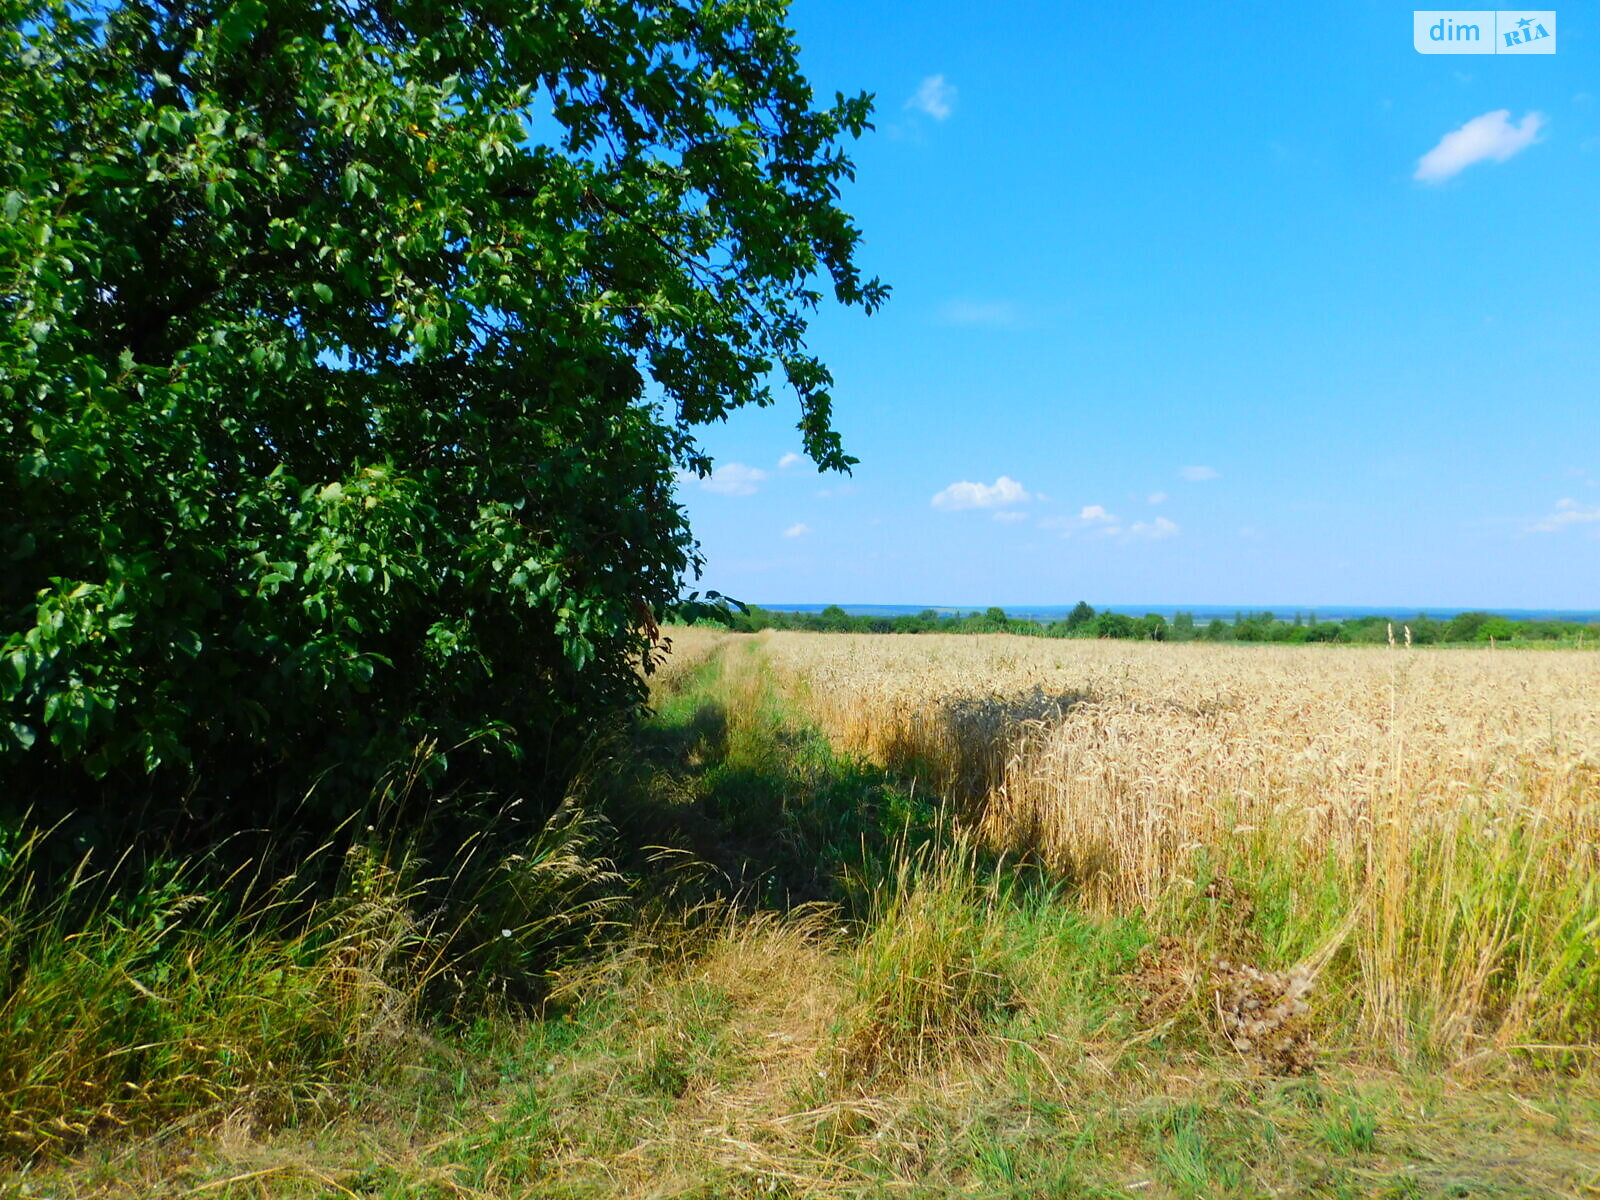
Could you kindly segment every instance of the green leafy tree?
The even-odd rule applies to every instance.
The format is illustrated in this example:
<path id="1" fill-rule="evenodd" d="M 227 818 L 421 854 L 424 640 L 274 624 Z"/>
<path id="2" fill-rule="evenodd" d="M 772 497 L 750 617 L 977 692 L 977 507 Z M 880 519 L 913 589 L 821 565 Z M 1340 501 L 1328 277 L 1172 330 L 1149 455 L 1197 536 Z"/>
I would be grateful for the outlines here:
<path id="1" fill-rule="evenodd" d="M 873 310 L 886 290 L 854 265 L 859 234 L 836 200 L 853 167 L 839 145 L 867 127 L 867 96 L 815 103 L 779 0 L 500 0 L 274 3 L 224 0 L 6 0 L 0 37 L 0 645 L 0 738 L 9 799 L 84 805 L 190 792 L 184 812 L 269 820 L 255 800 L 297 797 L 314 784 L 329 817 L 418 742 L 472 743 L 473 780 L 530 789 L 595 715 L 638 701 L 658 615 L 699 560 L 672 488 L 677 474 L 711 469 L 693 430 L 786 387 L 798 395 L 803 446 L 822 468 L 850 467 L 831 422 L 829 371 L 806 349 L 807 318 L 825 297 Z"/>
<path id="2" fill-rule="evenodd" d="M 1519 631 L 1517 625 L 1505 617 L 1494 614 L 1477 626 L 1474 639 L 1479 642 L 1500 641 L 1508 640 L 1516 636 Z"/>
<path id="3" fill-rule="evenodd" d="M 1166 640 L 1169 628 L 1165 618 L 1159 613 L 1148 613 L 1137 622 L 1137 630 L 1135 636 L 1151 640 Z"/>
<path id="4" fill-rule="evenodd" d="M 1094 620 L 1096 614 L 1095 609 L 1085 601 L 1080 600 L 1073 608 L 1065 619 L 1067 630 L 1076 630 Z"/>
<path id="5" fill-rule="evenodd" d="M 1087 627 L 1096 638 L 1131 638 L 1139 635 L 1139 623 L 1129 615 L 1102 610 Z"/>
<path id="6" fill-rule="evenodd" d="M 1470 611 L 1457 614 L 1445 624 L 1443 639 L 1449 642 L 1470 642 L 1478 639 L 1479 632 L 1493 617 L 1489 613 L 1481 611 Z"/>
<path id="7" fill-rule="evenodd" d="M 851 630 L 852 620 L 843 608 L 837 605 L 828 605 L 819 614 L 820 628 L 830 632 L 843 632 Z"/>
<path id="8" fill-rule="evenodd" d="M 1011 626 L 1012 622 L 1002 607 L 992 606 L 986 609 L 977 623 L 977 627 L 983 632 L 1000 632 L 1007 631 Z"/>

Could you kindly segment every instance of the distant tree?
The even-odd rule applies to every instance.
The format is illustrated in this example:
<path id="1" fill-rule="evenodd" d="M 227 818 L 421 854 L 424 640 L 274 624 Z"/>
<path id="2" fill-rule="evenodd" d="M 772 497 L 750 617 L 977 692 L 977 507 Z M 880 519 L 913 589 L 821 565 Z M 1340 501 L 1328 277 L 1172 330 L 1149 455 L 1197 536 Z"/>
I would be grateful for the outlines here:
<path id="1" fill-rule="evenodd" d="M 1086 602 L 1081 600 L 1070 611 L 1065 620 L 1066 627 L 1069 631 L 1076 630 L 1094 620 L 1096 613 L 1095 609 Z"/>
<path id="2" fill-rule="evenodd" d="M 1517 636 L 1519 631 L 1517 626 L 1506 617 L 1495 615 L 1480 623 L 1473 638 L 1476 642 L 1505 641 Z"/>
<path id="3" fill-rule="evenodd" d="M 1491 614 L 1481 611 L 1471 611 L 1458 614 L 1445 623 L 1444 637 L 1447 642 L 1471 642 L 1477 640 L 1479 631 L 1485 623 L 1492 619 Z"/>
<path id="4" fill-rule="evenodd" d="M 1442 639 L 1445 628 L 1445 624 L 1424 614 L 1419 614 L 1410 624 L 1414 644 L 1423 645 L 1435 644 Z"/>
<path id="5" fill-rule="evenodd" d="M 1272 640 L 1276 621 L 1274 614 L 1270 612 L 1246 614 L 1236 621 L 1232 632 L 1234 639 L 1243 642 L 1263 642 Z"/>
<path id="6" fill-rule="evenodd" d="M 1393 623 L 1391 618 L 1381 615 L 1371 615 L 1358 618 L 1352 618 L 1343 622 L 1343 640 L 1353 643 L 1373 645 L 1386 643 L 1388 636 L 1388 626 Z"/>
<path id="7" fill-rule="evenodd" d="M 820 627 L 826 631 L 835 632 L 847 631 L 851 626 L 851 618 L 843 608 L 837 605 L 827 605 L 819 615 Z"/>
<path id="8" fill-rule="evenodd" d="M 1137 636 L 1139 626 L 1135 619 L 1125 614 L 1102 610 L 1094 619 L 1090 627 L 1097 638 L 1114 638 L 1123 639 Z"/>

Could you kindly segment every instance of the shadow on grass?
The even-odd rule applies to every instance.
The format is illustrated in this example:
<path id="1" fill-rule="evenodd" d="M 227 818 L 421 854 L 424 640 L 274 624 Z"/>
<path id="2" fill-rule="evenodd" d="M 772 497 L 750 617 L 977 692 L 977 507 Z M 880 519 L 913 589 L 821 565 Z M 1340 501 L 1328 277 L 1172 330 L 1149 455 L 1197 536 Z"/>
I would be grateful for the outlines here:
<path id="1" fill-rule="evenodd" d="M 990 797 L 1004 782 L 1008 763 L 1026 744 L 1060 723 L 1075 707 L 1095 698 L 1087 691 L 1052 692 L 1036 685 L 1031 691 L 1007 696 L 952 696 L 932 701 L 881 748 L 884 761 L 897 772 L 929 780 L 971 820 L 979 820 Z"/>
<path id="2" fill-rule="evenodd" d="M 882 876 L 894 847 L 919 844 L 932 836 L 942 816 L 909 782 L 863 760 L 837 754 L 819 733 L 763 716 L 731 713 L 725 702 L 699 697 L 694 704 L 645 721 L 632 731 L 627 747 L 611 759 L 598 791 L 630 859 L 623 866 L 647 887 L 686 907 L 717 899 L 782 911 L 817 902 L 839 903 L 849 912 L 858 910 Z"/>
<path id="3" fill-rule="evenodd" d="M 846 918 L 863 917 L 906 854 L 980 819 L 989 792 L 1003 779 L 1005 761 L 1028 730 L 1043 730 L 1088 696 L 1035 691 L 1016 697 L 975 701 L 957 699 L 931 706 L 926 718 L 932 741 L 892 747 L 884 765 L 837 751 L 819 731 L 798 721 L 764 679 L 754 688 L 750 674 L 731 684 L 724 664 L 713 661 L 679 686 L 661 707 L 629 731 L 598 790 L 628 861 L 620 865 L 646 888 L 685 908 L 717 899 L 777 911 L 819 902 L 838 904 Z M 1053 888 L 1067 881 L 1057 874 L 1048 879 L 1027 853 L 1011 856 L 1006 869 Z M 930 744 L 943 748 L 943 761 L 931 764 L 924 754 Z"/>

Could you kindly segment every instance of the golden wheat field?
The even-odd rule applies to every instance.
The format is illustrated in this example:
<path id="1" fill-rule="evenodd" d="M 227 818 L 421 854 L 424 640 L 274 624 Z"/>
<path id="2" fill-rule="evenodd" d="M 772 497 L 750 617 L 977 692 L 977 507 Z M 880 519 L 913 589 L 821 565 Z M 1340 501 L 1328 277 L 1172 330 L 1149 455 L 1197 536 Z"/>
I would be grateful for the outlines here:
<path id="1" fill-rule="evenodd" d="M 1335 958 L 1366 1035 L 1455 1058 L 1514 1046 L 1591 1047 L 1600 1033 L 1600 654 L 1582 653 L 1180 645 L 956 635 L 903 637 L 764 633 L 759 648 L 782 689 L 835 744 L 910 774 L 962 812 L 991 848 L 1041 861 L 1072 879 L 1087 902 L 1105 909 L 1144 910 L 1159 924 L 1200 878 L 1274 897 L 1278 951 L 1317 967 Z"/>

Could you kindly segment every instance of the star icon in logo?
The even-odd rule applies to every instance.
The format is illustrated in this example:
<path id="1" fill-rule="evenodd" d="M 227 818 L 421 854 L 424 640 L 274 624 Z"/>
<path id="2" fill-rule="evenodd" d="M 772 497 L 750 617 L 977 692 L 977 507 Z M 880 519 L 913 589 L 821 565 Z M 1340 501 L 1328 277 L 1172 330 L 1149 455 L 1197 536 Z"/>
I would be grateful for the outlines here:
<path id="1" fill-rule="evenodd" d="M 1525 30 L 1529 25 L 1533 24 L 1532 19 L 1526 17 L 1519 20 L 1517 24 L 1521 28 Z"/>

